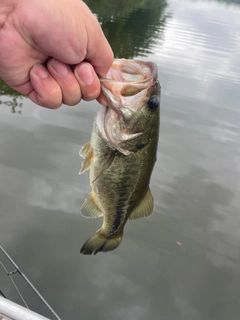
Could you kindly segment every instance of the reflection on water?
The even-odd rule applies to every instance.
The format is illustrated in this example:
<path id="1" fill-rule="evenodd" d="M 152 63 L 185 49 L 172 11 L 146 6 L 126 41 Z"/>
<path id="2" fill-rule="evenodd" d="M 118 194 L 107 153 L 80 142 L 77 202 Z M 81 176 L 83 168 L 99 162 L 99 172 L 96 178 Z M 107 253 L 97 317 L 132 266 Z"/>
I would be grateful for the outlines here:
<path id="1" fill-rule="evenodd" d="M 102 1 L 86 0 L 86 2 L 94 13 L 96 14 L 101 24 L 103 30 L 112 47 L 115 57 L 126 58 L 132 58 L 138 56 L 147 57 L 148 53 L 152 51 L 157 39 L 161 38 L 166 20 L 169 14 L 166 14 L 167 0 L 148 0 L 134 1 L 124 0 L 114 1 L 104 0 Z"/>
<path id="2" fill-rule="evenodd" d="M 240 223 L 240 127 L 239 123 L 240 79 L 240 6 L 229 2 L 217 1 L 169 0 L 168 3 L 161 1 L 120 1 L 88 1 L 92 10 L 98 17 L 114 49 L 116 55 L 151 60 L 157 63 L 162 87 L 161 128 L 158 158 L 151 180 L 151 188 L 155 201 L 154 213 L 148 218 L 127 223 L 125 236 L 120 248 L 111 253 L 88 257 L 79 254 L 80 246 L 88 236 L 101 226 L 101 219 L 88 220 L 80 216 L 80 207 L 90 190 L 88 174 L 78 176 L 81 160 L 78 155 L 80 146 L 89 140 L 93 118 L 99 104 L 81 102 L 79 106 L 72 108 L 64 106 L 56 111 L 39 108 L 24 97 L 21 101 L 24 105 L 21 117 L 10 115 L 8 109 L 0 107 L 0 242 L 56 311 L 65 319 L 117 319 L 156 320 L 162 319 L 181 320 L 238 320 L 240 312 L 240 255 L 239 251 L 240 237 L 239 227 Z M 30 292 L 22 288 L 31 308 L 50 317 Z M 1 289 L 9 298 L 17 299 L 15 293 L 0 274 Z M 10 98 L 3 88 L 1 100 Z"/>
<path id="3" fill-rule="evenodd" d="M 21 108 L 23 107 L 23 103 L 18 101 L 20 100 L 18 99 L 21 99 L 21 97 L 12 96 L 11 99 L 9 96 L 7 100 L 6 98 L 6 101 L 2 100 L 0 100 L 0 107 L 2 107 L 4 105 L 8 106 L 9 107 L 10 107 L 12 113 L 16 113 L 21 114 Z"/>
<path id="4" fill-rule="evenodd" d="M 217 1 L 224 2 L 225 2 L 229 4 L 234 4 L 232 3 L 240 5 L 240 0 L 219 0 Z"/>
<path id="5" fill-rule="evenodd" d="M 16 113 L 21 114 L 21 110 L 23 106 L 21 93 L 20 94 L 11 88 L 7 85 L 0 79 L 0 108 L 1 108 L 5 105 L 9 107 L 10 107 L 12 113 Z"/>

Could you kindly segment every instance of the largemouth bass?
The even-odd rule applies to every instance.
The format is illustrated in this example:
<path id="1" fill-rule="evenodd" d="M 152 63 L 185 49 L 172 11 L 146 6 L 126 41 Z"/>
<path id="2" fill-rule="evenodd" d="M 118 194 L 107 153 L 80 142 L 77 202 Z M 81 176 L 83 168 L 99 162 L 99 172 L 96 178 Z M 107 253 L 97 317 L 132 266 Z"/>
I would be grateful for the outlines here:
<path id="1" fill-rule="evenodd" d="M 93 218 L 103 216 L 103 225 L 82 247 L 80 252 L 84 254 L 96 254 L 101 251 L 106 252 L 115 249 L 121 243 L 124 227 L 128 219 L 136 219 L 150 215 L 153 209 L 153 198 L 149 186 L 151 175 L 156 159 L 159 131 L 160 97 L 160 87 L 157 77 L 157 66 L 153 63 L 134 60 L 116 59 L 105 78 L 100 78 L 102 93 L 107 102 L 107 106 L 102 106 L 96 115 L 93 126 L 91 140 L 82 147 L 80 154 L 84 159 L 81 167 L 80 174 L 90 168 L 90 183 L 92 190 L 84 202 L 81 209 L 82 215 Z"/>

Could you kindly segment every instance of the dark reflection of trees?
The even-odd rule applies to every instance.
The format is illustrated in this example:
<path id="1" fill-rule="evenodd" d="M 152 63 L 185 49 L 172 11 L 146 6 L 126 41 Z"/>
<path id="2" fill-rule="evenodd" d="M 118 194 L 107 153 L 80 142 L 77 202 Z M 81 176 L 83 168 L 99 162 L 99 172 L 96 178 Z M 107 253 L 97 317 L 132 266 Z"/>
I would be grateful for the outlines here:
<path id="1" fill-rule="evenodd" d="M 22 95 L 11 88 L 1 79 L 0 80 L 0 108 L 1 106 L 1 105 L 5 105 L 11 108 L 11 112 L 13 113 L 17 113 L 21 114 L 22 102 L 20 102 L 18 101 L 22 99 Z M 7 99 L 3 101 L 1 98 L 1 96 L 6 96 L 7 98 Z"/>
<path id="2" fill-rule="evenodd" d="M 236 4 L 240 5 L 240 0 L 220 0 L 218 1 L 223 2 L 231 4 Z"/>
<path id="3" fill-rule="evenodd" d="M 167 0 L 150 0 L 128 1 L 124 0 L 114 1 L 104 0 L 100 1 L 92 0 L 87 0 L 85 1 L 92 11 L 97 14 L 98 19 L 109 42 L 112 47 L 115 57 L 133 58 L 135 56 L 146 56 L 152 49 L 157 40 L 161 38 L 166 19 L 168 16 L 165 11 L 167 4 Z"/>

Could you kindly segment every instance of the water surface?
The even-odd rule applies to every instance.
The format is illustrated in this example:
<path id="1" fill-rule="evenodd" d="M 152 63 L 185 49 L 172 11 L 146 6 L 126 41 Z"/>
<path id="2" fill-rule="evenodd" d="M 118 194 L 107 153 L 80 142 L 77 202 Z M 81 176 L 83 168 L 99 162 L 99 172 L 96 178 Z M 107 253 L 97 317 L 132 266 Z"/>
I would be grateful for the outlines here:
<path id="1" fill-rule="evenodd" d="M 114 319 L 213 320 L 239 320 L 240 308 L 240 213 L 240 141 L 239 137 L 240 65 L 240 7 L 236 1 L 156 1 L 122 1 L 113 2 L 88 0 L 88 4 L 99 20 L 116 56 L 155 61 L 158 66 L 162 88 L 160 141 L 157 160 L 150 186 L 155 199 L 154 213 L 149 217 L 127 223 L 123 241 L 118 249 L 110 253 L 88 257 L 78 254 L 83 242 L 101 226 L 101 219 L 89 220 L 80 216 L 80 206 L 90 190 L 87 173 L 79 177 L 80 160 L 78 153 L 81 145 L 89 140 L 93 118 L 99 106 L 96 102 L 82 102 L 76 107 L 63 107 L 56 111 L 40 108 L 27 99 L 19 96 L 1 83 L 0 88 L 0 243 L 14 259 L 38 289 L 63 319 Z M 16 279 L 31 308 L 46 316 L 52 317 L 21 280 Z M 14 290 L 4 273 L 0 271 L 1 289 L 7 297 L 20 302 Z"/>

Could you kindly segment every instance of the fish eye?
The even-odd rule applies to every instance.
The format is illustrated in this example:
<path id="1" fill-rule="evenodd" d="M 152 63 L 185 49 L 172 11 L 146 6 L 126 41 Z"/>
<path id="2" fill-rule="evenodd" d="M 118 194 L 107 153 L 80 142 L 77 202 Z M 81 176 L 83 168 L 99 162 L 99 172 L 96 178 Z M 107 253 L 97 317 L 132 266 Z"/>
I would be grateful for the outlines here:
<path id="1" fill-rule="evenodd" d="M 156 110 L 159 106 L 159 100 L 157 96 L 153 96 L 148 100 L 147 104 L 149 109 L 154 110 Z"/>

